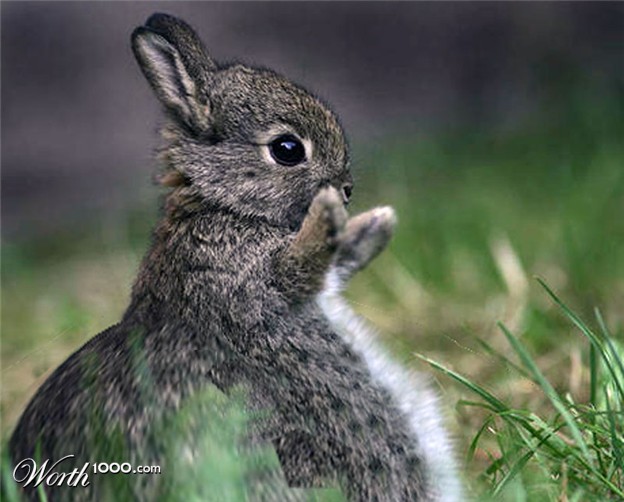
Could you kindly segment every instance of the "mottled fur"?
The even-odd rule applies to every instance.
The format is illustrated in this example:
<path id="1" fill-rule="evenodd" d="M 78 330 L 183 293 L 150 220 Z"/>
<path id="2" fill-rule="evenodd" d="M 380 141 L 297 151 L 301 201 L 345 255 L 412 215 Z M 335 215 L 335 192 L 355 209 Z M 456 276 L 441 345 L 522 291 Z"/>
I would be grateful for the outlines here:
<path id="1" fill-rule="evenodd" d="M 137 60 L 169 116 L 163 134 L 161 183 L 170 188 L 160 222 L 133 288 L 131 303 L 120 322 L 89 341 L 50 376 L 29 404 L 11 438 L 10 449 L 14 462 L 37 454 L 43 459 L 75 454 L 78 462 L 112 460 L 167 465 L 161 439 L 151 432 L 187 400 L 211 384 L 226 393 L 236 387 L 245 388 L 250 410 L 260 411 L 263 418 L 253 424 L 250 444 L 271 444 L 283 467 L 271 488 L 249 487 L 249 498 L 285 500 L 302 498 L 302 492 L 288 487 L 340 486 L 350 500 L 459 500 L 460 491 L 450 450 L 431 391 L 424 382 L 390 362 L 372 343 L 367 331 L 337 296 L 341 286 L 385 247 L 392 233 L 394 214 L 390 208 L 377 208 L 349 219 L 344 206 L 351 182 L 346 144 L 340 125 L 331 111 L 306 91 L 270 70 L 214 63 L 189 25 L 172 17 L 157 13 L 133 33 L 132 44 Z M 266 144 L 282 132 L 297 135 L 306 147 L 306 161 L 289 168 L 272 161 Z M 101 498 L 105 493 L 96 478 L 88 489 L 48 490 L 53 500 Z M 150 500 L 159 494 L 155 480 L 138 476 L 131 479 L 136 498 Z M 103 435 L 121 440 L 131 458 L 114 459 L 112 445 L 95 440 Z"/>

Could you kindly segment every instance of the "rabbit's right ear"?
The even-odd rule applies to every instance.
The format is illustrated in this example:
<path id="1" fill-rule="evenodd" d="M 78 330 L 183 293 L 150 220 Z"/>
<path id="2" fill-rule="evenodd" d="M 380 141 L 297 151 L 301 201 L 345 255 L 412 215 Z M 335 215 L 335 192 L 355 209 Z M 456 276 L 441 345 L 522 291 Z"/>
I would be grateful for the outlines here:
<path id="1" fill-rule="evenodd" d="M 154 14 L 147 20 L 145 25 L 135 29 L 132 35 L 132 48 L 136 58 L 145 76 L 160 100 L 170 112 L 192 129 L 203 130 L 209 126 L 209 110 L 208 91 L 213 72 L 217 69 L 215 63 L 211 60 L 198 37 L 189 25 L 175 17 L 164 14 Z"/>

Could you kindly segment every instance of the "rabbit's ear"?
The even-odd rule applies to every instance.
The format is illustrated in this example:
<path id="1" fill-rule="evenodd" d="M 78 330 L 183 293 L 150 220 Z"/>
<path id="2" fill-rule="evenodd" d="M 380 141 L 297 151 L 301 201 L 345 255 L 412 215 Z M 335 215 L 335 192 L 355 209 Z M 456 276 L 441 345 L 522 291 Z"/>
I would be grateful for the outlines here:
<path id="1" fill-rule="evenodd" d="M 147 20 L 146 25 L 136 28 L 132 35 L 132 48 L 136 58 L 144 74 L 160 100 L 170 112 L 174 114 L 187 125 L 196 128 L 203 129 L 208 126 L 209 118 L 207 97 L 212 74 L 217 68 L 215 64 L 209 57 L 197 35 L 187 24 L 176 18 L 163 14 L 154 14 Z"/>

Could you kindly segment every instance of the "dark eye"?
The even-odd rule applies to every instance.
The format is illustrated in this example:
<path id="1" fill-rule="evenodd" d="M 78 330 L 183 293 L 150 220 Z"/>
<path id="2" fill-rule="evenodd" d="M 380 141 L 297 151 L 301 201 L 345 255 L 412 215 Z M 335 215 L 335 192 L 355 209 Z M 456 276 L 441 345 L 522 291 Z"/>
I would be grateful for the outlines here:
<path id="1" fill-rule="evenodd" d="M 305 160 L 305 148 L 299 139 L 292 135 L 282 135 L 272 141 L 269 145 L 270 152 L 275 161 L 286 166 L 293 166 L 298 164 Z"/>

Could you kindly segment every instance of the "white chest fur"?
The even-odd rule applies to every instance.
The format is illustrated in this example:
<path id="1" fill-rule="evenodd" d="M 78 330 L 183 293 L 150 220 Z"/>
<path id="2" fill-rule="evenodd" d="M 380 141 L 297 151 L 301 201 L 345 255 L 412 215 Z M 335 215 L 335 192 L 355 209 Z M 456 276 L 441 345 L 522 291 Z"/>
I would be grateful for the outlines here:
<path id="1" fill-rule="evenodd" d="M 450 502 L 462 500 L 461 486 L 452 452 L 451 442 L 443 426 L 443 417 L 439 409 L 437 396 L 431 388 L 425 376 L 405 369 L 391 359 L 376 342 L 374 332 L 363 319 L 356 315 L 340 295 L 342 285 L 337 273 L 331 269 L 326 278 L 324 290 L 317 297 L 318 304 L 336 331 L 366 363 L 373 380 L 388 391 L 407 420 L 414 439 L 415 446 L 428 470 L 426 474 L 433 489 L 435 500 Z"/>

